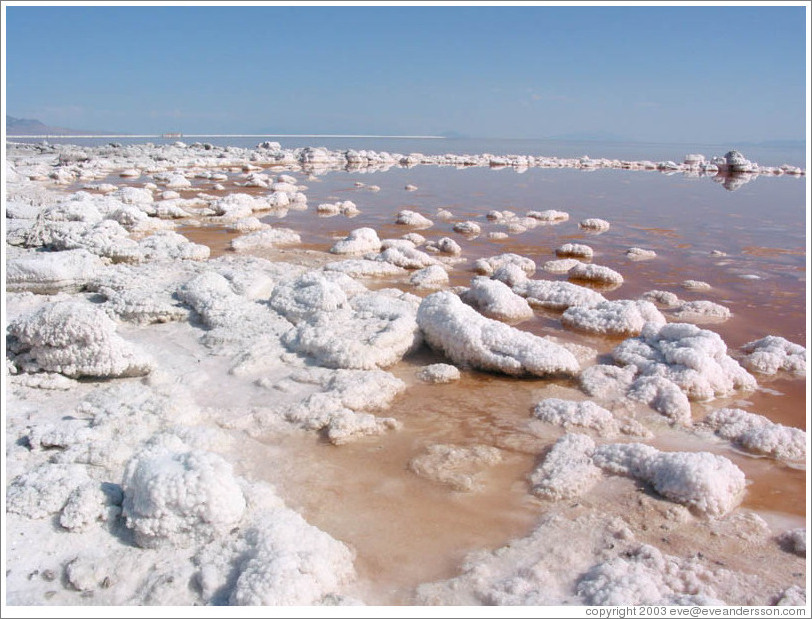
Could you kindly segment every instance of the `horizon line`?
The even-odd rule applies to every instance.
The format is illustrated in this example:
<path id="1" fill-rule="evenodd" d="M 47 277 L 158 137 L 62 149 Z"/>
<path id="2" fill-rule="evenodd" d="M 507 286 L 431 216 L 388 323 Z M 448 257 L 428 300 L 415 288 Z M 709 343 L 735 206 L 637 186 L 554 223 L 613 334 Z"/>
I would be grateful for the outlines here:
<path id="1" fill-rule="evenodd" d="M 243 138 L 277 137 L 282 138 L 375 138 L 398 139 L 446 139 L 446 136 L 424 135 L 378 135 L 356 134 L 183 134 L 177 135 L 155 134 L 72 134 L 68 135 L 58 134 L 18 135 L 7 135 L 6 138 L 24 138 L 29 139 L 52 138 L 160 138 L 164 139 L 181 138 L 200 138 L 204 137 L 219 138 L 230 138 L 234 137 Z"/>

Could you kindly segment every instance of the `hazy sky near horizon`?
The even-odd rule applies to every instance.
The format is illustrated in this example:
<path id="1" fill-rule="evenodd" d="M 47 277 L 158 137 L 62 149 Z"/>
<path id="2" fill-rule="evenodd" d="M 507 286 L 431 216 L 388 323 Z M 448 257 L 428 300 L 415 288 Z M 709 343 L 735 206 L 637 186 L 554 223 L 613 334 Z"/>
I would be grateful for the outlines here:
<path id="1" fill-rule="evenodd" d="M 537 138 L 565 135 L 611 135 L 638 141 L 714 143 L 806 138 L 806 36 L 808 17 L 805 6 L 532 6 L 233 6 L 13 6 L 5 5 L 6 113 L 56 126 L 135 133 L 324 133 L 437 135 L 451 131 L 474 137 Z"/>

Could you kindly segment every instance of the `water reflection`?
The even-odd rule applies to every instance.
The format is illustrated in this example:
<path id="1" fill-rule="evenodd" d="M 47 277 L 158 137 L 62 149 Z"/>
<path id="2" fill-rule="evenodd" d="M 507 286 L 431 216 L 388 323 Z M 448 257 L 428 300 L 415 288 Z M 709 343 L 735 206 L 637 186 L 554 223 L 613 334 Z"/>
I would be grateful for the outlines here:
<path id="1" fill-rule="evenodd" d="M 756 178 L 759 175 L 755 173 L 739 172 L 720 172 L 712 177 L 713 181 L 722 185 L 727 191 L 735 191 Z"/>

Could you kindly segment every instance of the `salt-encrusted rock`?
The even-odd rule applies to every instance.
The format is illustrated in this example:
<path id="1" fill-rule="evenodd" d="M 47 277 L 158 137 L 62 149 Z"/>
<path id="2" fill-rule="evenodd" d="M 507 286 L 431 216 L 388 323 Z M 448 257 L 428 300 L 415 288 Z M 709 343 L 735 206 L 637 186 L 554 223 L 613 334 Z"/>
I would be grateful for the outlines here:
<path id="1" fill-rule="evenodd" d="M 603 285 L 620 286 L 624 280 L 621 274 L 608 267 L 594 264 L 586 264 L 582 263 L 576 265 L 567 272 L 569 279 L 587 281 Z"/>
<path id="2" fill-rule="evenodd" d="M 632 399 L 643 402 L 658 412 L 664 415 L 676 423 L 684 425 L 690 425 L 692 421 L 690 403 L 687 397 L 675 383 L 661 376 L 643 376 L 634 381 L 630 386 L 627 396 Z"/>
<path id="3" fill-rule="evenodd" d="M 410 210 L 402 210 L 397 214 L 396 224 L 405 225 L 420 228 L 427 228 L 433 226 L 433 222 L 421 214 Z"/>
<path id="4" fill-rule="evenodd" d="M 525 299 L 515 293 L 505 284 L 500 281 L 481 276 L 473 278 L 469 289 L 461 295 L 462 300 L 476 308 L 486 317 L 509 322 L 516 322 L 529 319 L 534 316 L 533 310 Z"/>
<path id="5" fill-rule="evenodd" d="M 643 545 L 634 550 L 600 563 L 589 569 L 580 579 L 577 586 L 577 592 L 582 603 L 589 605 L 672 605 L 685 604 L 693 606 L 720 605 L 724 603 L 704 593 L 697 595 L 696 591 L 711 592 L 711 587 L 704 583 L 712 579 L 712 572 L 692 561 L 664 555 L 655 546 Z"/>
<path id="6" fill-rule="evenodd" d="M 652 323 L 645 326 L 639 337 L 627 339 L 615 348 L 612 353 L 614 360 L 622 365 L 634 366 L 640 376 L 661 376 L 677 384 L 690 400 L 707 400 L 727 395 L 737 390 L 755 389 L 756 380 L 733 359 L 727 355 L 727 346 L 718 334 L 687 323 L 672 323 L 660 326 Z"/>
<path id="7" fill-rule="evenodd" d="M 432 384 L 441 384 L 453 382 L 460 379 L 461 375 L 459 369 L 455 366 L 443 363 L 437 363 L 426 366 L 419 371 L 417 375 L 421 381 Z"/>
<path id="8" fill-rule="evenodd" d="M 375 230 L 371 228 L 365 227 L 352 230 L 347 237 L 337 242 L 331 247 L 330 252 L 336 254 L 359 254 L 377 251 L 381 248 L 381 242 Z"/>
<path id="9" fill-rule="evenodd" d="M 59 512 L 65 505 L 74 489 L 90 481 L 86 467 L 78 464 L 60 464 L 44 463 L 22 474 L 13 479 L 6 490 L 6 508 L 8 512 L 18 514 L 33 519 L 40 519 Z"/>
<path id="10" fill-rule="evenodd" d="M 24 353 L 33 370 L 41 370 L 60 373 L 72 378 L 84 376 L 101 377 L 120 377 L 143 376 L 152 370 L 152 362 L 132 345 L 117 335 L 115 324 L 102 309 L 77 301 L 62 301 L 45 304 L 33 312 L 19 317 L 8 326 L 8 333 L 19 341 L 19 352 Z"/>
<path id="11" fill-rule="evenodd" d="M 592 307 L 569 307 L 561 316 L 562 325 L 568 328 L 603 335 L 638 335 L 646 324 L 662 325 L 666 324 L 666 319 L 653 304 L 647 301 L 620 300 L 618 301 L 603 301 Z"/>
<path id="12" fill-rule="evenodd" d="M 682 322 L 708 322 L 706 321 L 720 322 L 729 319 L 731 315 L 729 308 L 707 300 L 696 300 L 698 301 L 682 302 L 673 312 L 673 317 Z"/>
<path id="13" fill-rule="evenodd" d="M 481 229 L 480 225 L 475 222 L 471 221 L 466 221 L 455 223 L 453 227 L 452 226 L 453 231 L 462 234 L 466 236 L 477 236 L 481 233 Z"/>
<path id="14" fill-rule="evenodd" d="M 560 223 L 569 220 L 569 214 L 565 212 L 556 210 L 546 210 L 544 211 L 529 211 L 526 215 L 531 218 L 533 218 L 545 223 L 550 224 Z"/>
<path id="15" fill-rule="evenodd" d="M 376 259 L 382 261 L 387 262 L 406 269 L 421 269 L 438 263 L 436 259 L 431 256 L 417 249 L 408 247 L 390 247 L 378 255 Z"/>
<path id="16" fill-rule="evenodd" d="M 657 255 L 655 251 L 641 248 L 637 247 L 632 247 L 626 251 L 626 256 L 631 260 L 636 260 L 636 261 L 652 259 L 656 257 Z"/>
<path id="17" fill-rule="evenodd" d="M 560 257 L 568 257 L 590 259 L 593 257 L 593 249 L 587 245 L 575 243 L 567 243 L 562 245 L 556 249 L 556 255 Z"/>
<path id="18" fill-rule="evenodd" d="M 454 256 L 458 256 L 462 253 L 462 249 L 458 243 L 449 237 L 443 237 L 436 241 L 429 241 L 426 245 L 426 249 L 439 251 L 438 252 Z"/>
<path id="19" fill-rule="evenodd" d="M 494 447 L 483 445 L 462 446 L 437 444 L 427 447 L 424 453 L 412 459 L 409 463 L 409 469 L 419 476 L 433 481 L 451 486 L 455 491 L 466 492 L 474 491 L 480 483 L 480 472 L 482 468 L 496 464 L 501 461 L 501 451 Z"/>
<path id="20" fill-rule="evenodd" d="M 697 280 L 686 280 L 681 283 L 682 287 L 688 290 L 703 291 L 709 290 L 713 287 L 711 285 L 705 282 Z"/>
<path id="21" fill-rule="evenodd" d="M 406 270 L 390 263 L 375 260 L 361 259 L 349 259 L 344 261 L 332 262 L 324 265 L 323 270 L 342 273 L 352 277 L 370 277 L 393 276 L 406 274 Z"/>
<path id="22" fill-rule="evenodd" d="M 414 272 L 409 279 L 410 284 L 420 288 L 438 288 L 447 285 L 449 281 L 448 271 L 440 265 L 433 265 Z"/>
<path id="23" fill-rule="evenodd" d="M 501 267 L 513 264 L 520 268 L 529 276 L 534 275 L 536 268 L 536 263 L 531 259 L 511 253 L 507 253 L 487 258 L 482 258 L 475 261 L 474 265 L 474 269 L 478 274 L 490 276 Z"/>
<path id="24" fill-rule="evenodd" d="M 652 290 L 641 295 L 641 298 L 666 307 L 675 307 L 681 304 L 681 302 L 676 294 L 668 291 L 656 290 Z"/>
<path id="25" fill-rule="evenodd" d="M 579 365 L 575 357 L 563 347 L 529 333 L 520 331 L 502 323 L 483 317 L 450 292 L 438 292 L 426 297 L 420 305 L 417 315 L 417 322 L 426 340 L 431 346 L 444 352 L 455 364 L 517 375 L 529 374 L 542 376 L 559 374 L 570 375 L 577 373 Z"/>
<path id="26" fill-rule="evenodd" d="M 804 376 L 806 372 L 806 349 L 779 336 L 768 336 L 745 344 L 741 349 L 745 354 L 741 363 L 748 369 L 764 374 L 775 374 L 781 370 Z"/>
<path id="27" fill-rule="evenodd" d="M 588 437 L 582 434 L 566 434 L 555 443 L 542 462 L 531 474 L 532 493 L 538 497 L 555 500 L 567 499 L 582 495 L 592 487 L 601 477 L 601 470 L 593 464 L 592 459 L 595 443 Z"/>
<path id="28" fill-rule="evenodd" d="M 586 230 L 594 232 L 604 232 L 610 228 L 610 223 L 602 219 L 596 218 L 589 218 L 583 220 L 579 222 L 579 227 Z"/>
<path id="29" fill-rule="evenodd" d="M 803 430 L 774 423 L 765 417 L 734 408 L 716 409 L 704 419 L 704 423 L 712 429 L 718 436 L 728 439 L 748 451 L 791 462 L 805 460 L 807 436 Z"/>
<path id="30" fill-rule="evenodd" d="M 782 545 L 792 552 L 800 556 L 806 556 L 806 528 L 802 527 L 787 531 L 780 535 L 778 539 Z"/>
<path id="31" fill-rule="evenodd" d="M 530 305 L 555 310 L 565 310 L 570 307 L 593 307 L 607 300 L 600 293 L 585 287 L 566 282 L 542 280 L 527 280 L 526 282 L 520 283 L 513 287 L 514 292 L 526 298 Z"/>
<path id="32" fill-rule="evenodd" d="M 585 428 L 597 431 L 604 435 L 617 433 L 618 429 L 618 424 L 613 414 L 608 410 L 588 400 L 579 402 L 553 398 L 547 398 L 536 405 L 533 411 L 533 416 L 543 422 L 569 429 L 574 428 Z"/>
<path id="33" fill-rule="evenodd" d="M 272 228 L 254 232 L 234 238 L 231 242 L 231 248 L 237 251 L 247 251 L 289 245 L 297 244 L 301 242 L 301 237 L 293 230 L 281 228 Z"/>
<path id="34" fill-rule="evenodd" d="M 276 311 L 295 324 L 305 320 L 317 318 L 322 312 L 332 312 L 349 306 L 349 296 L 366 291 L 366 287 L 342 273 L 330 271 L 324 272 L 313 271 L 304 274 L 289 282 L 283 282 L 275 287 L 269 300 L 269 305 Z"/>
<path id="35" fill-rule="evenodd" d="M 346 546 L 310 524 L 292 510 L 282 508 L 261 513 L 256 517 L 254 526 L 244 535 L 249 547 L 239 564 L 239 572 L 229 598 L 230 605 L 281 606 L 307 606 L 316 604 L 355 578 L 352 552 Z"/>
<path id="36" fill-rule="evenodd" d="M 122 485 L 124 494 L 123 513 L 127 526 L 133 530 L 135 541 L 140 547 L 184 546 L 194 543 L 205 543 L 219 534 L 227 533 L 241 519 L 246 507 L 246 500 L 230 464 L 214 453 L 189 449 L 178 437 L 169 437 L 149 444 L 126 464 Z"/>
<path id="37" fill-rule="evenodd" d="M 419 299 L 407 293 L 380 291 L 355 295 L 346 305 L 335 310 L 311 315 L 284 336 L 283 341 L 291 350 L 316 358 L 323 367 L 355 369 L 371 369 L 391 366 L 417 347 L 421 340 L 415 317 Z"/>
<path id="38" fill-rule="evenodd" d="M 745 477 L 743 472 L 727 458 L 706 452 L 662 452 L 652 447 L 639 443 L 626 444 L 607 444 L 594 449 L 593 460 L 596 465 L 608 472 L 632 477 L 650 483 L 657 492 L 668 499 L 688 506 L 713 517 L 723 516 L 737 506 L 741 499 L 745 488 Z"/>
<path id="39" fill-rule="evenodd" d="M 83 249 L 56 252 L 36 252 L 7 260 L 6 283 L 6 291 L 11 292 L 29 291 L 39 294 L 55 294 L 59 292 L 77 292 L 103 268 L 104 264 L 100 258 Z"/>

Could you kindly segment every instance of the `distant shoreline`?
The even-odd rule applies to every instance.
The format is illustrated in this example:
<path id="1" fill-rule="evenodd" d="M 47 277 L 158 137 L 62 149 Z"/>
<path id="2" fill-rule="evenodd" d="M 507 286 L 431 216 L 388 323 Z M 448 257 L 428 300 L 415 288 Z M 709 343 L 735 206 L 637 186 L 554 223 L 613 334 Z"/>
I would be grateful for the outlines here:
<path id="1" fill-rule="evenodd" d="M 409 139 L 446 139 L 445 136 L 405 135 L 375 135 L 353 134 L 184 134 L 179 136 L 172 136 L 179 138 L 255 138 L 269 137 L 284 138 L 344 138 Z M 40 135 L 7 135 L 6 139 L 18 138 L 27 139 L 75 139 L 126 138 L 126 139 L 143 138 L 172 139 L 160 134 L 145 134 L 141 135 L 125 134 L 64 135 L 54 134 L 44 134 Z"/>

